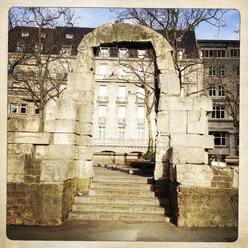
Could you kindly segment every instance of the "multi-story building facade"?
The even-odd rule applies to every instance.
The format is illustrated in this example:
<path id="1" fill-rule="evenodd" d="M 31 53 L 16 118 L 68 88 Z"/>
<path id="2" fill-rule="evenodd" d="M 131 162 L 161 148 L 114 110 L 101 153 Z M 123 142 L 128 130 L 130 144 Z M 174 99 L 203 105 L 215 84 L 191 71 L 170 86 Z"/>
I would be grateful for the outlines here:
<path id="1" fill-rule="evenodd" d="M 220 155 L 238 155 L 238 142 L 239 108 L 239 81 L 240 61 L 239 54 L 240 56 L 239 41 L 225 40 L 198 40 L 198 44 L 201 50 L 204 68 L 203 79 L 204 87 L 213 101 L 213 111 L 209 117 L 209 131 L 215 138 L 215 149 L 209 153 Z"/>
<path id="2" fill-rule="evenodd" d="M 96 47 L 94 51 L 95 59 L 95 81 L 94 118 L 93 129 L 95 161 L 101 161 L 105 153 L 108 162 L 119 162 L 132 154 L 136 156 L 147 151 L 150 132 L 154 140 L 156 135 L 156 124 L 155 103 L 148 119 L 146 114 L 147 110 L 146 96 L 151 107 L 154 100 L 154 74 L 155 66 L 151 56 L 152 45 L 145 43 L 139 44 L 118 44 L 111 46 L 107 44 L 101 47 Z M 205 61 L 210 62 L 207 52 L 211 43 L 212 49 L 223 51 L 213 47 L 226 42 L 217 43 L 213 41 L 206 42 L 202 41 L 196 41 L 194 31 L 190 31 L 182 42 L 178 55 L 178 60 L 183 69 L 181 76 L 182 87 L 184 89 L 181 95 L 202 94 L 204 89 L 207 89 L 214 102 L 218 103 L 224 97 L 221 85 L 215 86 L 216 82 L 209 81 L 210 65 L 204 65 Z M 49 63 L 49 77 L 55 79 L 51 82 L 57 82 L 56 88 L 59 93 L 65 89 L 67 80 L 66 74 L 71 70 L 77 53 L 76 49 L 84 35 L 94 30 L 90 28 L 70 28 L 47 30 L 46 35 L 53 32 L 59 33 L 60 48 L 52 51 L 50 55 L 56 58 Z M 30 92 L 23 85 L 22 79 L 16 80 L 17 76 L 10 72 L 8 83 L 9 92 L 8 105 L 8 118 L 14 118 L 39 119 L 39 110 L 32 99 Z M 220 106 L 214 105 L 213 113 L 209 120 L 209 130 L 215 137 L 216 148 L 211 152 L 215 154 L 234 154 L 235 147 L 232 136 L 235 132 L 232 119 Z M 16 27 L 9 36 L 9 59 L 14 60 L 28 52 L 23 45 L 16 37 L 22 37 L 22 41 L 35 34 L 35 28 L 28 28 Z M 39 92 L 39 88 L 34 79 L 38 76 L 39 71 L 32 63 L 32 67 L 19 63 L 15 68 L 14 74 L 18 74 L 29 78 L 33 83 L 33 92 Z M 46 110 L 45 118 L 49 118 L 49 113 L 54 111 L 55 101 L 59 94 L 49 101 L 49 106 Z M 221 60 L 224 64 L 231 61 L 238 66 L 239 61 L 238 57 L 222 57 Z M 226 49 L 226 56 L 231 48 L 230 44 Z M 221 75 L 225 73 L 223 68 L 218 71 Z M 200 56 L 199 50 L 203 50 L 203 57 Z M 239 42 L 233 42 L 238 49 Z M 212 83 L 213 87 L 205 87 Z M 215 62 L 221 59 L 217 57 Z M 49 55 L 44 53 L 44 57 Z"/>

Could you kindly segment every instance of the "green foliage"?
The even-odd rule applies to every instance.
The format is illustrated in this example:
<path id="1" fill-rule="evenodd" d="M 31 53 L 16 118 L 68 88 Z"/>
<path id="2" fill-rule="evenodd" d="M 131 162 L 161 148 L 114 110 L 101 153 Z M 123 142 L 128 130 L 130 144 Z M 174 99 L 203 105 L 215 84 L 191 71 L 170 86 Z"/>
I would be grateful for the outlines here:
<path id="1" fill-rule="evenodd" d="M 145 161 L 146 160 L 153 162 L 155 161 L 155 152 L 151 151 L 148 150 L 142 157 Z"/>

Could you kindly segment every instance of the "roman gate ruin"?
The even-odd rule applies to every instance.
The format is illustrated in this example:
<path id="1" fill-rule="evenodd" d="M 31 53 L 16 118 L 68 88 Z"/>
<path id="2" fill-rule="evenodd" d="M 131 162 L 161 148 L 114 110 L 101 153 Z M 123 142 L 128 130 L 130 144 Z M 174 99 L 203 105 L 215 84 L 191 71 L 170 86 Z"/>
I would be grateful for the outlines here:
<path id="1" fill-rule="evenodd" d="M 56 102 L 56 110 L 50 118 L 45 121 L 44 133 L 19 131 L 9 133 L 9 169 L 18 159 L 24 161 L 22 168 L 15 177 L 9 176 L 8 190 L 12 192 L 21 188 L 20 192 L 27 197 L 27 201 L 33 197 L 33 201 L 23 213 L 19 224 L 39 225 L 59 225 L 66 219 L 71 209 L 77 188 L 86 188 L 94 174 L 92 159 L 93 155 L 92 148 L 93 140 L 92 136 L 95 86 L 94 80 L 95 66 L 93 48 L 106 44 L 124 42 L 150 42 L 155 50 L 157 67 L 160 73 L 158 78 L 159 98 L 158 111 L 156 115 L 157 135 L 155 144 L 156 150 L 156 162 L 154 174 L 155 180 L 168 180 L 170 185 L 170 194 L 172 203 L 179 226 L 208 226 L 209 219 L 202 219 L 200 225 L 198 217 L 189 218 L 197 207 L 197 201 L 191 206 L 185 204 L 190 190 L 200 199 L 203 188 L 206 196 L 212 192 L 216 173 L 222 173 L 208 165 L 208 149 L 214 146 L 213 136 L 208 135 L 207 113 L 212 112 L 212 102 L 207 96 L 197 97 L 180 97 L 180 84 L 173 63 L 171 54 L 172 48 L 163 36 L 147 27 L 120 23 L 113 24 L 109 23 L 95 29 L 84 37 L 79 46 L 76 60 L 73 70 L 68 76 L 68 84 L 67 88 Z M 231 186 L 224 188 L 232 192 L 237 186 L 237 182 L 230 170 L 224 173 L 231 176 Z M 18 224 L 15 217 L 9 220 Z M 215 191 L 217 199 L 219 193 Z M 227 223 L 232 222 L 228 218 Z M 14 158 L 10 156 L 15 153 Z"/>

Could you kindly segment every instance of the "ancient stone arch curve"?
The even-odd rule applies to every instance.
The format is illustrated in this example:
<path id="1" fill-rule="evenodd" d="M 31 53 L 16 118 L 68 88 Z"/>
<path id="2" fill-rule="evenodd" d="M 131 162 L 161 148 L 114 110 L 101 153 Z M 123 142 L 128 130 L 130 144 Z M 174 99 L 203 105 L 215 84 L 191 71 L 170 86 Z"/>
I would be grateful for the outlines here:
<path id="1" fill-rule="evenodd" d="M 51 120 L 47 120 L 45 124 L 45 131 L 54 132 L 55 141 L 63 139 L 63 141 L 55 145 L 64 152 L 60 161 L 66 169 L 65 175 L 64 179 L 76 177 L 82 178 L 88 178 L 94 176 L 92 161 L 93 123 L 94 101 L 94 86 L 95 60 L 93 52 L 93 48 L 100 46 L 102 44 L 124 42 L 150 42 L 155 50 L 157 66 L 160 72 L 158 82 L 160 91 L 158 111 L 156 118 L 157 122 L 156 155 L 155 179 L 162 179 L 167 172 L 165 165 L 171 163 L 182 163 L 191 162 L 181 158 L 188 157 L 184 154 L 180 155 L 185 149 L 180 150 L 173 154 L 180 154 L 179 160 L 175 160 L 171 152 L 172 147 L 176 151 L 178 139 L 174 134 L 191 134 L 197 131 L 199 135 L 206 134 L 205 125 L 207 122 L 205 110 L 211 111 L 211 104 L 205 107 L 198 98 L 199 103 L 192 98 L 180 98 L 180 86 L 171 55 L 172 49 L 168 42 L 163 36 L 149 28 L 144 26 L 117 23 L 115 24 L 108 23 L 97 28 L 83 38 L 78 48 L 78 54 L 73 69 L 68 76 L 68 87 L 61 95 L 56 104 L 56 110 Z M 205 163 L 205 151 L 203 146 L 199 156 L 199 163 Z M 195 122 L 196 126 L 188 125 Z M 179 147 L 183 146 L 179 143 Z M 197 110 L 197 113 L 192 110 Z"/>

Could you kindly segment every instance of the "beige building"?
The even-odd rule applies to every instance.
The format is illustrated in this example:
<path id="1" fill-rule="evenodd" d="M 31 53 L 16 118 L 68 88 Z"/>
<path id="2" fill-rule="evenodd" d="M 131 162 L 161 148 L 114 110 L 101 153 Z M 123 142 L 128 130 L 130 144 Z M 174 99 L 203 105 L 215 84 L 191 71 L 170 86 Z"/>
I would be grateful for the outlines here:
<path id="1" fill-rule="evenodd" d="M 153 100 L 154 65 L 149 56 L 150 45 L 146 43 L 136 45 L 124 43 L 113 46 L 95 47 L 95 86 L 93 136 L 94 144 L 93 148 L 95 162 L 124 162 L 123 158 L 134 158 L 147 151 L 149 130 L 146 115 L 145 94 L 143 84 L 150 85 L 150 104 Z M 188 35 L 182 43 L 178 54 L 178 58 L 182 70 L 181 79 L 182 85 L 181 96 L 195 96 L 207 92 L 214 102 L 213 112 L 209 117 L 209 132 L 215 136 L 215 149 L 209 153 L 213 154 L 232 155 L 236 154 L 235 131 L 232 117 L 224 107 L 225 91 L 220 82 L 228 83 L 232 89 L 234 80 L 229 80 L 233 75 L 228 67 L 236 68 L 235 73 L 239 71 L 239 41 L 196 41 L 194 32 L 190 31 Z M 19 64 L 9 76 L 8 105 L 8 119 L 26 118 L 39 121 L 39 109 L 35 105 L 30 94 L 21 80 L 15 80 L 17 75 L 32 78 L 38 77 L 38 68 Z M 83 36 L 94 29 L 87 28 L 70 28 L 63 29 L 60 33 L 62 42 L 60 46 L 60 51 L 54 51 L 53 56 L 60 58 L 49 63 L 49 76 L 58 82 L 56 89 L 58 93 L 63 91 L 66 87 L 67 77 L 63 77 L 72 69 L 77 53 L 76 49 Z M 35 33 L 35 28 L 25 28 L 17 27 L 10 35 L 9 56 L 11 60 L 25 54 L 25 42 L 21 43 L 15 38 L 20 36 L 23 42 Z M 156 136 L 155 105 L 151 113 L 151 125 L 153 140 Z M 55 110 L 55 102 L 52 98 L 47 105 L 46 114 L 46 120 Z M 33 92 L 39 92 L 39 87 L 33 79 Z M 103 160 L 103 154 L 107 154 L 107 159 Z M 238 82 L 239 74 L 234 79 Z M 54 30 L 48 30 L 47 35 Z M 217 51 L 215 56 L 213 51 Z"/>

